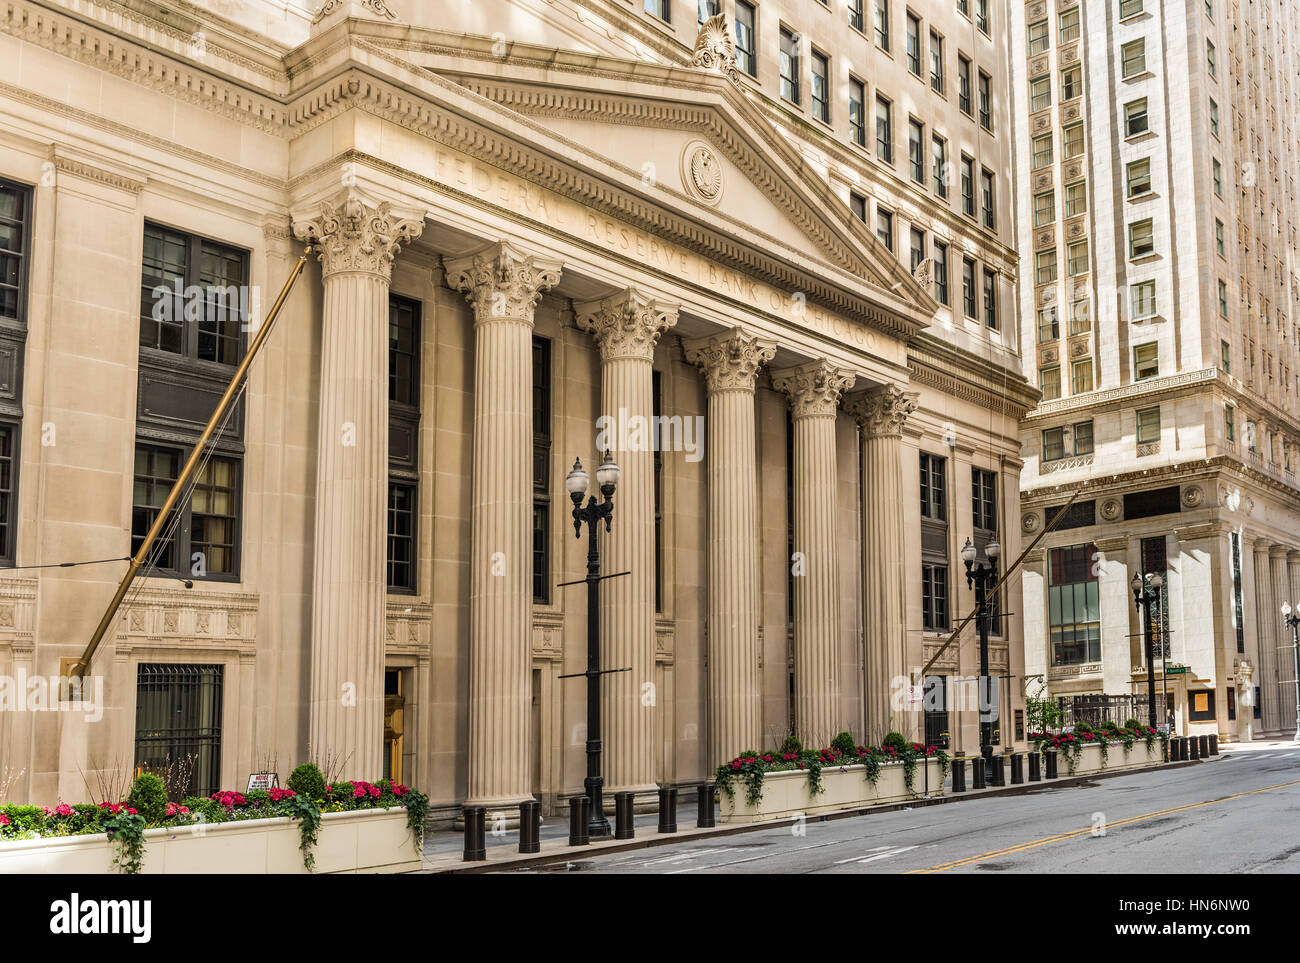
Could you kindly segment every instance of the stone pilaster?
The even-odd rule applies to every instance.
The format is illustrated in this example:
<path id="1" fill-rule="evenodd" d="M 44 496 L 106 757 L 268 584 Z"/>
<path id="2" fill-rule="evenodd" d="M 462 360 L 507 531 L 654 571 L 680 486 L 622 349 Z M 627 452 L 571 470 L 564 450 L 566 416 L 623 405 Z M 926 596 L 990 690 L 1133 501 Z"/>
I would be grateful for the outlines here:
<path id="1" fill-rule="evenodd" d="M 865 740 L 876 743 L 892 730 L 902 731 L 903 720 L 895 717 L 892 707 L 893 683 L 905 674 L 906 635 L 904 566 L 906 557 L 901 468 L 902 429 L 907 417 L 917 408 L 917 395 L 904 393 L 898 386 L 892 385 L 851 397 L 844 407 L 857 418 L 860 429 L 862 472 L 863 628 L 866 722 Z"/>
<path id="2" fill-rule="evenodd" d="M 1258 731 L 1267 731 L 1273 726 L 1268 713 L 1268 697 L 1269 679 L 1274 678 L 1273 669 L 1276 663 L 1277 629 L 1274 614 L 1277 610 L 1272 601 L 1273 591 L 1269 560 L 1269 542 L 1262 538 L 1255 541 L 1253 547 L 1253 569 L 1256 610 L 1256 642 L 1258 659 L 1254 676 L 1255 683 L 1259 688 L 1259 701 L 1260 715 Z"/>
<path id="3" fill-rule="evenodd" d="M 350 776 L 373 779 L 381 770 L 386 580 L 388 440 L 388 300 L 393 260 L 401 246 L 420 236 L 424 222 L 415 212 L 398 212 L 388 203 L 375 204 L 352 192 L 294 220 L 295 235 L 314 244 L 322 265 L 323 291 L 319 424 L 315 494 L 315 539 L 313 553 L 311 682 L 309 740 L 313 759 L 336 759 Z"/>
<path id="4" fill-rule="evenodd" d="M 607 792 L 654 790 L 653 710 L 659 695 L 653 691 L 655 643 L 655 586 L 652 364 L 655 347 L 661 334 L 677 322 L 677 306 L 644 297 L 632 289 L 605 300 L 575 305 L 576 324 L 593 335 L 601 355 L 601 416 L 596 439 L 612 452 L 622 471 L 615 498 L 612 530 L 602 536 L 602 572 L 627 572 L 631 574 L 601 583 L 600 625 L 602 669 L 631 668 L 630 672 L 609 673 L 602 681 L 602 722 L 605 750 L 603 759 Z"/>
<path id="5" fill-rule="evenodd" d="M 447 261 L 444 266 L 449 287 L 462 291 L 474 309 L 475 366 L 470 589 L 469 742 L 467 805 L 506 806 L 531 798 L 530 679 L 531 653 L 533 467 L 532 462 L 532 339 L 534 310 L 543 293 L 559 282 L 562 265 L 556 260 L 531 256 L 503 241 L 474 256 Z"/>
<path id="6" fill-rule="evenodd" d="M 729 334 L 685 344 L 685 357 L 704 371 L 708 393 L 709 587 L 708 591 L 709 675 L 709 749 L 708 768 L 734 758 L 743 749 L 760 747 L 761 729 L 758 638 L 759 590 L 757 575 L 757 512 L 755 386 L 757 371 L 775 355 L 775 342 L 759 339 L 736 327 Z"/>
<path id="7" fill-rule="evenodd" d="M 1280 647 L 1278 651 L 1279 679 L 1295 680 L 1300 667 L 1297 667 L 1293 637 L 1290 628 L 1284 625 L 1281 630 Z M 1297 723 L 1297 710 L 1294 681 L 1289 685 L 1283 685 L 1279 695 L 1281 727 L 1285 730 L 1295 731 Z M 1292 550 L 1287 553 L 1287 563 L 1289 590 L 1287 598 L 1293 609 L 1293 614 L 1300 613 L 1300 552 Z"/>
<path id="8" fill-rule="evenodd" d="M 1291 676 L 1288 670 L 1290 659 L 1285 647 L 1290 640 L 1290 634 L 1282 620 L 1281 605 L 1290 599 L 1290 585 L 1287 564 L 1288 547 L 1275 543 L 1270 549 L 1270 563 L 1273 585 L 1272 606 L 1270 612 L 1274 629 L 1271 670 L 1265 677 L 1265 727 L 1271 729 L 1282 729 L 1286 727 L 1284 703 L 1288 700 L 1290 686 L 1283 685 L 1283 680 L 1289 680 Z"/>
<path id="9" fill-rule="evenodd" d="M 825 361 L 818 361 L 773 373 L 773 386 L 788 396 L 792 410 L 794 471 L 793 497 L 794 503 L 794 614 L 796 709 L 796 730 L 807 747 L 825 747 L 843 725 L 838 664 L 838 576 L 835 431 L 837 407 L 842 393 L 853 384 L 856 376 Z"/>

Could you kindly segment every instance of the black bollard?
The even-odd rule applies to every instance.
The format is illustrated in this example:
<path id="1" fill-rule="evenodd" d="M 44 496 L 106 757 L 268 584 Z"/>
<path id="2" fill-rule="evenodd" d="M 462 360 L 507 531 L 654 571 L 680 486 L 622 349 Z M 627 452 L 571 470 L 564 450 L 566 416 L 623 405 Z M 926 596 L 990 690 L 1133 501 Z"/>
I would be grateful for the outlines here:
<path id="1" fill-rule="evenodd" d="M 1209 735 L 1209 747 L 1210 755 L 1215 756 L 1219 755 L 1218 744 L 1218 733 Z"/>
<path id="2" fill-rule="evenodd" d="M 1053 749 L 1049 749 L 1044 752 L 1046 763 L 1045 770 L 1045 779 L 1051 779 L 1058 778 L 1057 750 Z"/>
<path id="3" fill-rule="evenodd" d="M 962 757 L 957 757 L 952 760 L 952 792 L 957 793 L 966 791 L 966 760 Z"/>
<path id="4" fill-rule="evenodd" d="M 629 791 L 615 792 L 615 809 L 616 821 L 615 840 L 634 839 L 635 834 L 634 830 L 633 809 L 634 794 Z"/>
<path id="5" fill-rule="evenodd" d="M 676 817 L 677 799 L 677 788 L 664 787 L 659 790 L 659 810 L 658 833 L 677 833 Z"/>
<path id="6" fill-rule="evenodd" d="M 468 807 L 463 808 L 464 830 L 464 840 L 463 861 L 480 861 L 486 859 L 485 840 L 485 807 Z"/>
<path id="7" fill-rule="evenodd" d="M 978 790 L 986 788 L 986 773 L 985 768 L 986 764 L 985 759 L 982 757 L 972 757 L 972 789 Z"/>
<path id="8" fill-rule="evenodd" d="M 1200 756 L 1199 751 L 1199 739 L 1196 737 L 1187 737 L 1186 742 L 1186 758 L 1190 761 L 1194 761 L 1199 760 Z"/>
<path id="9" fill-rule="evenodd" d="M 535 800 L 520 802 L 520 822 L 519 853 L 524 854 L 540 853 L 540 803 Z"/>
<path id="10" fill-rule="evenodd" d="M 1029 782 L 1042 781 L 1042 773 L 1041 768 L 1042 756 L 1038 751 L 1034 751 L 1029 754 Z"/>
<path id="11" fill-rule="evenodd" d="M 1005 755 L 998 754 L 992 757 L 992 767 L 989 781 L 991 786 L 998 787 L 1006 786 L 1005 775 Z"/>
<path id="12" fill-rule="evenodd" d="M 1169 740 L 1169 752 L 1171 761 L 1182 761 L 1184 758 L 1184 740 L 1180 737 L 1174 737 Z"/>
<path id="13" fill-rule="evenodd" d="M 586 796 L 576 796 L 569 799 L 570 812 L 570 823 L 569 846 L 584 846 L 589 844 L 588 825 L 589 821 L 590 799 Z"/>
<path id="14" fill-rule="evenodd" d="M 1200 757 L 1204 759 L 1208 758 L 1210 754 L 1209 747 L 1209 735 L 1202 735 L 1198 737 Z"/>
<path id="15" fill-rule="evenodd" d="M 1024 756 L 1020 753 L 1015 753 L 1011 755 L 1011 774 L 1010 779 L 1012 785 L 1024 783 Z"/>
<path id="16" fill-rule="evenodd" d="M 714 784 L 706 782 L 700 784 L 697 788 L 697 828 L 710 828 L 715 826 L 714 815 Z"/>

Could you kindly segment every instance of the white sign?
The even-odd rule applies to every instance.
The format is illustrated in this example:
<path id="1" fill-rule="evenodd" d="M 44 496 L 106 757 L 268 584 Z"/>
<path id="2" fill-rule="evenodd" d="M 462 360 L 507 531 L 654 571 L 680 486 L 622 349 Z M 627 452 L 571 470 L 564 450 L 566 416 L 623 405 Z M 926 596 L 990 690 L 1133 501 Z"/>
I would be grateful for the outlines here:
<path id="1" fill-rule="evenodd" d="M 278 774 L 273 772 L 251 773 L 248 780 L 246 792 L 251 792 L 257 790 L 261 790 L 266 791 L 272 788 L 279 788 Z"/>

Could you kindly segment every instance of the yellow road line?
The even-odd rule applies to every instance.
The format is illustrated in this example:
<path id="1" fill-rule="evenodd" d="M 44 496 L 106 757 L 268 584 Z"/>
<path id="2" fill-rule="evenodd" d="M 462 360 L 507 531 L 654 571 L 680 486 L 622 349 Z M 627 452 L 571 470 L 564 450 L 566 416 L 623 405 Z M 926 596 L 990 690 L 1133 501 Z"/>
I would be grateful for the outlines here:
<path id="1" fill-rule="evenodd" d="M 1019 845 L 937 865 L 924 869 L 910 870 L 907 874 L 932 874 L 986 860 L 1024 851 L 1057 842 L 1092 834 L 1093 826 L 1031 841 Z M 1157 817 L 1217 804 L 1252 795 L 1271 791 L 1300 784 L 1299 779 L 1280 784 L 1178 807 L 1157 811 L 1106 823 L 1107 829 L 1139 822 Z"/>

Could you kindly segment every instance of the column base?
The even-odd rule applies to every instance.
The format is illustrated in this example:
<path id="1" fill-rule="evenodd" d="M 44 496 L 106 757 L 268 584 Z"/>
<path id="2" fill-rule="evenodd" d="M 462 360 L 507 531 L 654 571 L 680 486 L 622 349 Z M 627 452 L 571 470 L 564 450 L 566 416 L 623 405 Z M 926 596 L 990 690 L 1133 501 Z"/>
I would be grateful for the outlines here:
<path id="1" fill-rule="evenodd" d="M 530 794 L 486 798 L 475 800 L 467 800 L 463 803 L 463 807 L 476 807 L 481 806 L 487 810 L 489 817 L 494 810 L 512 810 L 514 814 L 513 818 L 518 820 L 518 807 L 521 802 L 534 801 L 535 797 Z"/>

